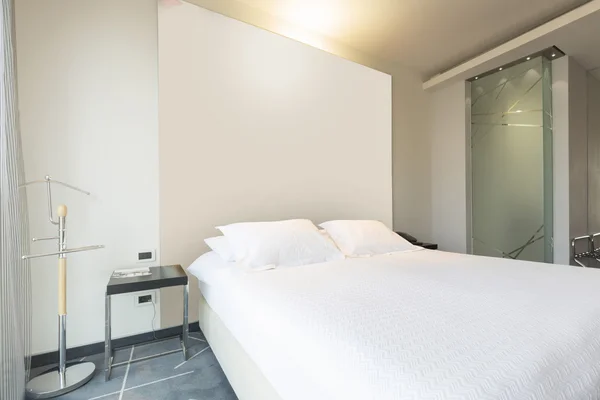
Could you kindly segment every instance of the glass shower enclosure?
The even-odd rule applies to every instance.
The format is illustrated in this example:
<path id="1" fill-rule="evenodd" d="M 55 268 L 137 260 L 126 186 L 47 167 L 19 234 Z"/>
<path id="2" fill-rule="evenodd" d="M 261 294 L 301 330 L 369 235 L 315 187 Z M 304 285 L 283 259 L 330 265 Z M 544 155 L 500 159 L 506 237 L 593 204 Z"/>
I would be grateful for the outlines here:
<path id="1" fill-rule="evenodd" d="M 547 262 L 553 261 L 552 119 L 551 62 L 540 56 L 471 81 L 471 133 L 470 137 L 471 153 L 471 246 L 473 254 L 498 257 Z"/>

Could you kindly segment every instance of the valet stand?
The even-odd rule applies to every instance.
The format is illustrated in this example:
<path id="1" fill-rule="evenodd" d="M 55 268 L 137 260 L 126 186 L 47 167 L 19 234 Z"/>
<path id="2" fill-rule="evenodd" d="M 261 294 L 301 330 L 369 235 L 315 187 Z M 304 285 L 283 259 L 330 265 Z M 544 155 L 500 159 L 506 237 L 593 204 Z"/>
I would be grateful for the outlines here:
<path id="1" fill-rule="evenodd" d="M 66 226 L 67 208 L 64 204 L 57 207 L 58 221 L 54 220 L 52 203 L 51 184 L 58 184 L 90 196 L 90 193 L 76 187 L 54 180 L 48 175 L 42 180 L 34 181 L 23 184 L 22 187 L 43 182 L 47 187 L 49 221 L 57 226 L 58 232 L 56 237 L 40 238 L 32 238 L 34 242 L 44 240 L 58 240 L 58 252 L 33 255 L 23 255 L 21 259 L 28 259 L 53 256 L 58 256 L 58 351 L 59 355 L 58 366 L 30 380 L 26 387 L 26 396 L 31 399 L 44 399 L 59 396 L 77 389 L 86 383 L 94 376 L 95 364 L 90 362 L 66 363 L 66 329 L 67 309 L 66 305 L 67 283 L 67 254 L 102 249 L 104 245 L 96 245 L 67 249 L 66 244 Z"/>

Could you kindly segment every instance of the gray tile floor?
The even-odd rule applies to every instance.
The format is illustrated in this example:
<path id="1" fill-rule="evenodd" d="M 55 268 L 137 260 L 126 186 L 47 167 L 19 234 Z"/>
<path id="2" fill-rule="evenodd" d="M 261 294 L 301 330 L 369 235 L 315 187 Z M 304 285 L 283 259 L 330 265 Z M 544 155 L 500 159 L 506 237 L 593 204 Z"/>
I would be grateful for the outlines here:
<path id="1" fill-rule="evenodd" d="M 93 379 L 84 386 L 72 392 L 56 398 L 66 400 L 169 400 L 238 400 L 235 395 L 213 353 L 200 332 L 192 332 L 190 336 L 190 359 L 185 363 L 181 353 L 171 354 L 114 368 L 109 382 L 104 381 L 103 367 L 104 353 L 86 357 L 84 361 L 94 362 L 97 366 Z M 179 348 L 179 338 L 175 338 L 165 341 L 119 349 L 115 353 L 115 362 L 125 361 L 159 353 Z M 47 366 L 32 370 L 32 377 L 48 369 Z"/>

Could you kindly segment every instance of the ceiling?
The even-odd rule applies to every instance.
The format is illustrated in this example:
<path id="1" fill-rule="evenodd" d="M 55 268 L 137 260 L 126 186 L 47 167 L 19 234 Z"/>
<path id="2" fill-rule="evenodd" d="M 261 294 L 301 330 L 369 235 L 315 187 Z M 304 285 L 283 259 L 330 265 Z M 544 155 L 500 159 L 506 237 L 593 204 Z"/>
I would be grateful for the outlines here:
<path id="1" fill-rule="evenodd" d="M 552 40 L 556 46 L 568 55 L 572 57 L 585 69 L 593 72 L 597 74 L 600 73 L 600 13 L 596 13 L 566 26 L 554 34 Z"/>
<path id="2" fill-rule="evenodd" d="M 591 72 L 596 76 L 600 76 L 600 32 L 600 0 L 592 0 L 575 9 L 560 16 L 465 62 L 431 78 L 423 83 L 424 90 L 433 90 L 450 85 L 454 82 L 463 81 L 513 63 L 518 60 L 523 60 L 532 55 L 554 46 L 558 47 L 564 53 L 571 57 L 586 70 Z"/>
<path id="3" fill-rule="evenodd" d="M 365 53 L 397 64 L 414 68 L 425 78 L 446 70 L 494 47 L 585 3 L 590 0 L 371 0 L 228 0 L 243 7 L 250 7 L 329 38 Z"/>

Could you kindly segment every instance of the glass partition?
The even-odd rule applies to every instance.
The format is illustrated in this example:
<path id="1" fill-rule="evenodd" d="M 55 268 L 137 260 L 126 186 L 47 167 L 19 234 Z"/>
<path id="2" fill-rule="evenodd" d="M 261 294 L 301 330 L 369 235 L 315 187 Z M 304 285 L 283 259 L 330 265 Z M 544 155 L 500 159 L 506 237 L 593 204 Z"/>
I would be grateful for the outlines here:
<path id="1" fill-rule="evenodd" d="M 552 144 L 551 63 L 542 57 L 538 57 L 475 80 L 471 82 L 471 148 L 472 194 L 472 248 L 474 254 L 526 260 L 552 262 Z"/>

